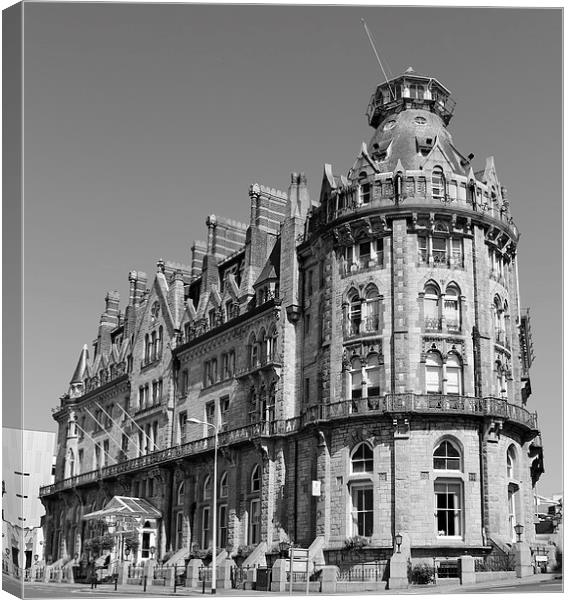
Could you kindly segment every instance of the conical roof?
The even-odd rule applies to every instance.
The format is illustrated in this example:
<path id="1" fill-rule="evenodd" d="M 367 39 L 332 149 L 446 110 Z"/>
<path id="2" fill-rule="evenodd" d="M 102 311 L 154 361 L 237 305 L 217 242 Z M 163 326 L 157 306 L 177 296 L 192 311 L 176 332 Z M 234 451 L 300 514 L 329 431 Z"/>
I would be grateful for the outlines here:
<path id="1" fill-rule="evenodd" d="M 88 347 L 86 343 L 82 349 L 78 362 L 70 382 L 70 384 L 81 383 L 83 382 L 84 377 L 89 357 L 88 352 Z"/>

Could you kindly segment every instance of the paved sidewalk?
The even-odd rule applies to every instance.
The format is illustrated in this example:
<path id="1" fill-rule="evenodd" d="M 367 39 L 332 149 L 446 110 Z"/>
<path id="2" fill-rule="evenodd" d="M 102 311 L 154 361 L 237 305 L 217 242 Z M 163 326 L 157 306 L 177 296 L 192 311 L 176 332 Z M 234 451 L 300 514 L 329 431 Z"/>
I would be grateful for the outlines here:
<path id="1" fill-rule="evenodd" d="M 33 584 L 25 583 L 25 598 L 44 597 L 48 591 L 51 598 L 66 597 L 89 597 L 93 598 L 110 596 L 121 597 L 169 597 L 184 596 L 199 597 L 212 596 L 208 588 L 203 595 L 202 589 L 178 587 L 175 595 L 172 588 L 161 586 L 148 586 L 145 593 L 141 585 L 118 585 L 116 592 L 113 584 L 102 584 L 93 589 L 87 584 L 46 583 L 42 584 Z M 531 583 L 535 584 L 561 578 L 560 574 L 540 574 L 521 579 L 514 577 L 493 581 L 467 585 L 438 583 L 423 586 L 412 585 L 404 589 L 386 590 L 382 582 L 377 590 L 334 594 L 340 596 L 397 595 L 454 594 L 492 586 L 493 588 L 508 587 L 522 583 L 526 584 Z M 264 596 L 288 596 L 289 592 L 273 592 L 250 590 L 228 589 L 217 589 L 217 596 L 255 597 Z M 324 594 L 311 594 L 316 598 L 324 596 Z M 299 591 L 293 595 L 306 595 Z"/>

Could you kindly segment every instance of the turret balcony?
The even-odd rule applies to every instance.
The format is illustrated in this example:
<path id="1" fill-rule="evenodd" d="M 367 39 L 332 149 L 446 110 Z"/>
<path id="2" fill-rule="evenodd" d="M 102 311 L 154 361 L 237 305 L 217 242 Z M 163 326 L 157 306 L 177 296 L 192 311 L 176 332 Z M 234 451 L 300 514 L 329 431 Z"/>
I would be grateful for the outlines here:
<path id="1" fill-rule="evenodd" d="M 379 334 L 381 327 L 380 319 L 378 315 L 371 315 L 359 320 L 353 319 L 349 320 L 344 323 L 344 337 L 347 338 L 362 337 Z"/>
<path id="2" fill-rule="evenodd" d="M 374 416 L 382 414 L 401 413 L 409 413 L 439 415 L 454 415 L 458 414 L 485 417 L 496 417 L 511 421 L 537 433 L 537 413 L 531 413 L 521 406 L 509 403 L 505 399 L 492 397 L 473 397 L 456 395 L 434 394 L 421 394 L 405 393 L 403 394 L 387 394 L 383 396 L 377 396 L 347 399 L 328 404 L 321 404 L 308 407 L 303 415 L 303 424 L 347 418 L 358 416 Z"/>

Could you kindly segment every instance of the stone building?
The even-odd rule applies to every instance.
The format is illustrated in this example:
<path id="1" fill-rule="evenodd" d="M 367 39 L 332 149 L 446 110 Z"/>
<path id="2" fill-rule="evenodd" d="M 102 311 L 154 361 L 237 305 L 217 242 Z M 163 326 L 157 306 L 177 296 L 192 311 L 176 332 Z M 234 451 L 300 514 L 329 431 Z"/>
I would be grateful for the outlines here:
<path id="1" fill-rule="evenodd" d="M 120 312 L 118 294 L 109 292 L 93 349 L 83 348 L 67 394 L 53 413 L 59 425 L 56 482 L 40 492 L 46 508 L 46 552 L 53 560 L 78 553 L 100 525 L 82 517 L 102 509 L 114 496 L 144 498 L 161 513 L 141 519 L 139 559 L 169 553 L 186 558 L 194 548 L 208 549 L 212 541 L 214 427 L 218 430 L 217 546 L 231 550 L 266 543 L 268 550 L 284 539 L 322 549 L 329 561 L 356 538 L 366 538 L 368 555 L 386 559 L 393 554 L 395 534 L 408 538 L 413 559 L 507 551 L 515 540 L 514 525 L 523 524 L 525 542 L 534 543 L 532 489 L 543 469 L 537 417 L 528 408 L 532 354 L 528 312 L 520 308 L 517 260 L 518 231 L 512 219 L 507 191 L 498 180 L 493 157 L 478 171 L 456 147 L 447 128 L 455 107 L 449 91 L 437 80 L 408 71 L 376 88 L 366 112 L 373 134 L 346 175 L 336 176 L 326 164 L 318 200 L 310 200 L 305 175 L 293 173 L 287 193 L 254 184 L 249 190 L 250 214 L 248 226 L 211 216 L 207 220 L 207 243 L 194 242 L 190 266 L 160 260 L 152 282 L 141 272 L 131 272 L 128 306 Z"/>

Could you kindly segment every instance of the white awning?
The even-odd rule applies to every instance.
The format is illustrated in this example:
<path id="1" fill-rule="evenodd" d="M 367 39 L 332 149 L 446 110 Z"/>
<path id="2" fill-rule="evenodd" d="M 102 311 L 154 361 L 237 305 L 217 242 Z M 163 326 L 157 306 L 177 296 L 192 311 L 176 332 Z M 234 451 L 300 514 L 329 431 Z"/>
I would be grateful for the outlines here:
<path id="1" fill-rule="evenodd" d="M 83 520 L 98 520 L 107 517 L 119 517 L 123 520 L 146 518 L 144 519 L 157 519 L 161 518 L 161 512 L 145 499 L 132 497 L 114 496 L 103 509 L 89 513 L 83 516 Z"/>

